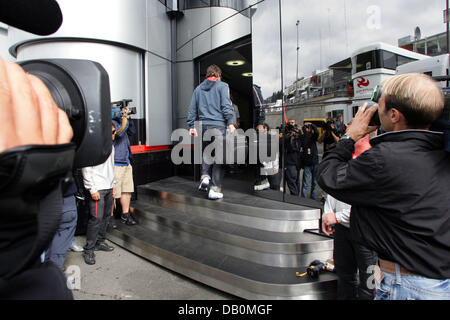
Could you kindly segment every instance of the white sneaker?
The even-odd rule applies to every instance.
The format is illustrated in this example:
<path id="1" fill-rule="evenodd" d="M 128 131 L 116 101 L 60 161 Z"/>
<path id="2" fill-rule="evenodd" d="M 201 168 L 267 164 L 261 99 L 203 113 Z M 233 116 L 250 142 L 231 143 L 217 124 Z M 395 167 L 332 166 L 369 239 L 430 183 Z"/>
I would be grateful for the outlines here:
<path id="1" fill-rule="evenodd" d="M 208 189 L 210 182 L 210 177 L 208 176 L 204 176 L 201 180 L 201 182 L 198 189 L 200 191 L 205 191 L 205 193 Z"/>
<path id="2" fill-rule="evenodd" d="M 71 251 L 76 252 L 82 252 L 84 251 L 83 247 L 79 246 L 76 244 L 70 248 Z"/>
<path id="3" fill-rule="evenodd" d="M 254 190 L 256 191 L 260 191 L 265 190 L 270 188 L 270 184 L 266 178 L 264 181 L 263 181 L 259 184 L 255 184 L 254 186 Z"/>
<path id="4" fill-rule="evenodd" d="M 211 200 L 216 200 L 221 199 L 223 198 L 223 194 L 218 187 L 212 186 L 214 187 L 211 187 L 208 194 L 208 198 Z"/>

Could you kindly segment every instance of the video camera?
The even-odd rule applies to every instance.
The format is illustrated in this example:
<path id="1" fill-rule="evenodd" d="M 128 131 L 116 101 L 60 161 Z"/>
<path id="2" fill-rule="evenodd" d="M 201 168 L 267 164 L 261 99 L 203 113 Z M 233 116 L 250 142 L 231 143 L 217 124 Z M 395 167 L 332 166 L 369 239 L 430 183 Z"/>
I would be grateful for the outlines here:
<path id="1" fill-rule="evenodd" d="M 72 141 L 76 146 L 76 150 L 74 162 L 74 168 L 79 168 L 97 165 L 105 162 L 111 152 L 112 145 L 111 132 L 111 119 L 109 115 L 110 103 L 110 96 L 109 77 L 106 71 L 99 63 L 86 60 L 64 59 L 47 59 L 43 60 L 35 60 L 18 62 L 25 71 L 38 77 L 48 88 L 57 106 L 66 112 L 74 133 Z"/>
<path id="2" fill-rule="evenodd" d="M 132 99 L 123 99 L 119 101 L 112 102 L 112 120 L 119 120 L 124 116 L 135 114 L 136 114 L 136 107 L 128 107 L 129 103 L 133 101 Z M 123 111 L 124 111 L 127 107 L 128 111 L 125 115 Z"/>

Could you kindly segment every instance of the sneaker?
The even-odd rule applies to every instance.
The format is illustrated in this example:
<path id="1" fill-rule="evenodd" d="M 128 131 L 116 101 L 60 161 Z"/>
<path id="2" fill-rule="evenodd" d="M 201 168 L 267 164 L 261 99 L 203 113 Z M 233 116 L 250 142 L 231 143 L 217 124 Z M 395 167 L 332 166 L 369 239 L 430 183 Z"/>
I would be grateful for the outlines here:
<path id="1" fill-rule="evenodd" d="M 208 194 L 208 198 L 211 200 L 216 200 L 221 199 L 223 198 L 223 194 L 219 188 L 215 186 L 214 186 L 212 187 L 211 187 Z"/>
<path id="2" fill-rule="evenodd" d="M 127 214 L 122 214 L 121 217 L 121 222 L 127 225 L 135 225 L 137 224 L 133 217 L 129 213 Z"/>
<path id="3" fill-rule="evenodd" d="M 71 251 L 76 252 L 82 252 L 84 251 L 83 247 L 80 246 L 76 244 L 74 245 L 70 248 Z"/>
<path id="4" fill-rule="evenodd" d="M 110 246 L 103 242 L 101 243 L 96 245 L 94 249 L 96 251 L 104 251 L 109 252 L 114 250 L 114 247 Z"/>
<path id="5" fill-rule="evenodd" d="M 255 184 L 254 186 L 254 190 L 256 191 L 260 191 L 265 190 L 270 188 L 270 184 L 267 179 L 264 179 L 264 180 L 260 182 Z"/>
<path id="6" fill-rule="evenodd" d="M 204 176 L 202 179 L 198 189 L 200 191 L 205 191 L 205 193 L 208 189 L 210 182 L 210 177 L 208 176 Z"/>
<path id="7" fill-rule="evenodd" d="M 85 252 L 83 255 L 85 263 L 89 265 L 94 265 L 95 263 L 95 256 L 94 252 Z"/>

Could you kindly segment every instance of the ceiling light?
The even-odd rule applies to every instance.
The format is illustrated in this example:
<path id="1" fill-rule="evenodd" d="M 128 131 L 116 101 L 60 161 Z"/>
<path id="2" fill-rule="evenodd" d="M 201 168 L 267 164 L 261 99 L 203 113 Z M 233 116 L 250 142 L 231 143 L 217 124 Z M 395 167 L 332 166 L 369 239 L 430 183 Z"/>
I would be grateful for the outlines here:
<path id="1" fill-rule="evenodd" d="M 247 77 L 252 77 L 253 75 L 253 73 L 251 72 L 246 72 L 248 73 L 243 73 L 242 76 Z"/>
<path id="2" fill-rule="evenodd" d="M 245 64 L 245 61 L 241 60 L 229 60 L 231 61 L 227 61 L 226 64 L 229 66 L 240 66 Z"/>

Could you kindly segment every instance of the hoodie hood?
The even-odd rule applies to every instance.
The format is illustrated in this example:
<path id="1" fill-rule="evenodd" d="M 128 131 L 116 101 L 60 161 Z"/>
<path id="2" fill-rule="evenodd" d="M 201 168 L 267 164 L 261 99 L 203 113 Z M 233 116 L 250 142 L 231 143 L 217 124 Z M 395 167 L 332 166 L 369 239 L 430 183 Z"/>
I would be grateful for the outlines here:
<path id="1" fill-rule="evenodd" d="M 207 79 L 203 81 L 200 86 L 200 89 L 204 91 L 209 91 L 215 86 L 217 79 L 216 81 L 212 81 Z"/>

